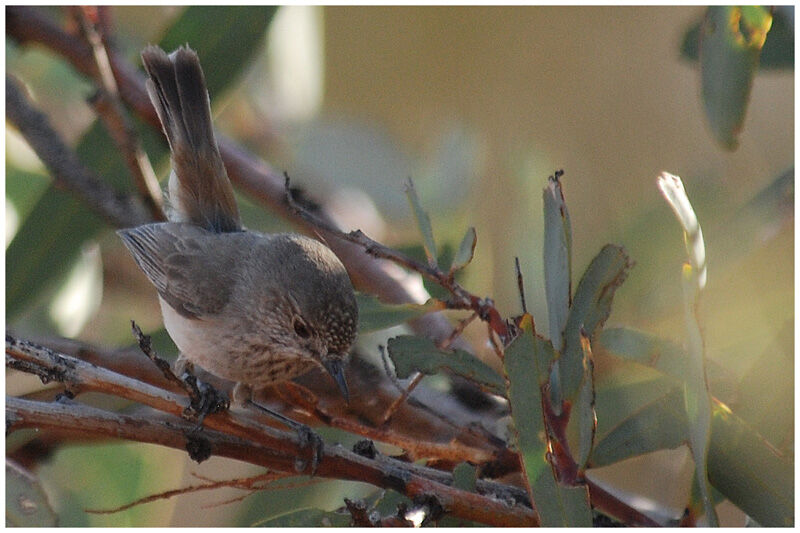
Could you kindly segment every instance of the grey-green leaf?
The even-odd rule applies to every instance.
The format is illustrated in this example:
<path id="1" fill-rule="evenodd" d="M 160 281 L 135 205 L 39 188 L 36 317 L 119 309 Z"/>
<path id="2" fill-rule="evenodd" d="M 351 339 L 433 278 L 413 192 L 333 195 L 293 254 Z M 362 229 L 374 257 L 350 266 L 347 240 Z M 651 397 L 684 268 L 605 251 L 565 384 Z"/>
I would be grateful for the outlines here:
<path id="1" fill-rule="evenodd" d="M 534 334 L 530 315 L 524 315 L 521 324 L 522 332 L 504 352 L 504 368 L 507 384 L 507 394 L 513 420 L 512 436 L 522 458 L 523 469 L 531 497 L 544 527 L 591 527 L 592 523 L 586 487 L 566 487 L 559 485 L 547 457 L 548 447 L 542 405 L 541 385 L 548 379 L 550 363 L 555 355 L 552 345 Z"/>
<path id="2" fill-rule="evenodd" d="M 348 513 L 344 513 L 325 511 L 318 509 L 301 509 L 277 516 L 254 524 L 257 527 L 277 527 L 288 528 L 311 527 L 349 527 L 351 524 L 351 517 Z"/>
<path id="3" fill-rule="evenodd" d="M 274 6 L 189 6 L 183 11 L 178 19 L 168 30 L 159 43 L 161 47 L 168 52 L 186 43 L 197 52 L 203 66 L 204 75 L 210 95 L 214 98 L 223 90 L 234 82 L 247 64 L 250 58 L 260 52 L 267 29 L 278 8 Z"/>
<path id="4" fill-rule="evenodd" d="M 557 362 L 560 381 L 561 400 L 574 401 L 584 376 L 583 351 L 581 344 L 581 332 L 584 331 L 591 340 L 597 329 L 605 323 L 611 311 L 611 305 L 615 291 L 624 281 L 632 264 L 624 249 L 618 246 L 609 244 L 603 247 L 587 268 L 575 292 L 564 332 L 564 347 L 561 355 Z M 554 397 L 553 402 L 558 402 L 559 398 Z"/>
<path id="5" fill-rule="evenodd" d="M 405 322 L 438 309 L 434 300 L 422 305 L 412 304 L 387 304 L 382 302 L 376 297 L 362 293 L 356 293 L 356 299 L 359 311 L 359 321 L 358 332 L 365 333 L 385 329 Z"/>
<path id="6" fill-rule="evenodd" d="M 605 328 L 595 336 L 595 348 L 604 350 L 613 355 L 654 368 L 681 381 L 685 380 L 685 362 L 688 355 L 685 349 L 672 342 L 660 338 L 648 333 L 630 328 Z"/>
<path id="7" fill-rule="evenodd" d="M 589 462 L 590 467 L 606 466 L 632 457 L 658 450 L 676 448 L 689 440 L 689 426 L 684 405 L 682 382 L 652 369 L 635 364 L 627 364 L 616 368 L 614 372 L 603 374 L 596 383 L 596 404 L 598 423 L 596 441 Z M 780 453 L 755 430 L 721 403 L 715 401 L 713 406 L 711 437 L 708 454 L 708 477 L 714 488 L 763 525 L 785 527 L 794 525 L 794 465 L 792 459 Z"/>
<path id="8" fill-rule="evenodd" d="M 14 527 L 53 527 L 58 525 L 58 519 L 49 502 L 47 496 L 39 482 L 34 475 L 13 461 L 6 459 L 6 525 Z"/>
<path id="9" fill-rule="evenodd" d="M 761 52 L 759 63 L 759 70 L 765 70 L 790 69 L 794 68 L 794 5 L 782 5 L 773 7 L 773 23 Z M 698 61 L 701 27 L 702 23 L 696 23 L 685 32 L 681 47 L 681 56 L 692 61 Z"/>
<path id="10" fill-rule="evenodd" d="M 423 210 L 412 181 L 409 177 L 406 186 L 406 193 L 419 229 L 422 235 L 424 248 L 429 265 L 433 268 L 437 268 L 437 251 L 430 221 L 428 214 Z"/>
<path id="11" fill-rule="evenodd" d="M 487 365 L 468 352 L 460 350 L 447 351 L 439 349 L 432 340 L 425 338 L 405 335 L 393 338 L 388 341 L 388 352 L 394 364 L 396 373 L 399 378 L 405 378 L 417 371 L 427 375 L 435 374 L 446 368 L 454 373 L 472 381 L 496 394 L 502 394 L 506 391 L 504 381 L 500 375 Z"/>
<path id="12" fill-rule="evenodd" d="M 477 471 L 476 467 L 465 462 L 458 464 L 453 470 L 453 487 L 466 491 L 472 492 L 475 490 L 477 477 Z"/>
<path id="13" fill-rule="evenodd" d="M 567 319 L 571 302 L 571 225 L 560 182 L 557 177 L 551 177 L 543 192 L 544 210 L 544 261 L 545 291 L 547 303 L 550 339 L 555 349 L 561 351 L 563 344 L 563 334 Z"/>
<path id="14" fill-rule="evenodd" d="M 584 471 L 594 443 L 596 429 L 595 394 L 594 385 L 594 365 L 590 348 L 587 338 L 584 357 L 584 377 L 580 387 L 576 405 L 572 412 L 577 419 L 579 434 L 578 454 L 575 459 L 579 471 Z"/>
<path id="15" fill-rule="evenodd" d="M 675 448 L 686 442 L 688 435 L 686 416 L 683 406 L 683 390 L 680 384 L 652 370 L 634 365 L 616 367 L 615 372 L 603 375 L 596 383 L 597 432 L 589 463 L 590 468 L 609 465 L 625 459 L 658 450 Z"/>
<path id="16" fill-rule="evenodd" d="M 756 6 L 749 7 L 713 6 L 708 8 L 701 30 L 700 45 L 700 61 L 702 85 L 702 96 L 707 119 L 716 140 L 725 148 L 731 150 L 736 148 L 746 113 L 754 76 L 758 67 L 761 50 L 772 23 L 772 17 L 767 8 Z"/>
<path id="17" fill-rule="evenodd" d="M 450 273 L 453 273 L 463 268 L 469 264 L 473 257 L 477 239 L 476 232 L 474 227 L 470 227 L 465 234 L 459 246 L 459 248 L 454 258 L 450 269 Z"/>
<path id="18" fill-rule="evenodd" d="M 791 457 L 783 456 L 748 425 L 724 406 L 716 402 L 713 409 L 712 434 L 708 456 L 708 475 L 712 485 L 757 522 L 768 527 L 794 527 L 794 462 Z"/>

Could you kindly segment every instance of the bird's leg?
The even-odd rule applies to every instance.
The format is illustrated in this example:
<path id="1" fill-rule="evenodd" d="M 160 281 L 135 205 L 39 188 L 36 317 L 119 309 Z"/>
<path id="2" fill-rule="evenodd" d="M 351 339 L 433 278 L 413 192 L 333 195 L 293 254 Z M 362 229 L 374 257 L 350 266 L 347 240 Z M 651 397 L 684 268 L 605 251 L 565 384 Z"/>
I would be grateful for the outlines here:
<path id="1" fill-rule="evenodd" d="M 252 388 L 245 384 L 240 382 L 235 385 L 232 395 L 234 405 L 251 406 L 260 412 L 265 414 L 278 421 L 295 431 L 299 440 L 300 446 L 304 448 L 310 445 L 312 448 L 312 453 L 310 469 L 310 475 L 314 475 L 317 467 L 322 456 L 324 443 L 320 436 L 308 426 L 297 422 L 281 414 L 253 401 L 253 392 Z M 299 472 L 303 472 L 306 468 L 306 461 L 298 457 L 294 468 Z"/>
<path id="2" fill-rule="evenodd" d="M 174 365 L 173 373 L 185 384 L 191 400 L 190 407 L 192 411 L 198 415 L 198 427 L 201 426 L 206 415 L 224 411 L 229 408 L 230 402 L 225 394 L 217 390 L 209 384 L 197 379 L 194 373 L 194 365 L 182 354 L 180 354 Z"/>

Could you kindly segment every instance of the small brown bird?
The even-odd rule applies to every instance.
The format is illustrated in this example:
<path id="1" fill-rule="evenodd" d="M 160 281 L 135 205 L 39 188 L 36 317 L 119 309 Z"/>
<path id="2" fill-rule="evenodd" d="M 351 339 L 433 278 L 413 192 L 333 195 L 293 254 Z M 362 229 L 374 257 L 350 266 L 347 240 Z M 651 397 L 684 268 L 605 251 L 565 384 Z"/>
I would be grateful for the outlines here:
<path id="1" fill-rule="evenodd" d="M 291 379 L 317 366 L 325 367 L 347 399 L 348 394 L 342 366 L 356 334 L 358 312 L 351 282 L 343 265 L 330 249 L 313 239 L 293 234 L 266 235 L 242 228 L 234 196 L 213 132 L 208 94 L 197 54 L 184 46 L 168 55 L 158 47 L 148 46 L 141 55 L 148 75 L 147 89 L 171 148 L 172 172 L 169 179 L 170 222 L 150 224 L 118 232 L 141 269 L 158 290 L 165 327 L 180 351 L 179 368 L 192 363 L 219 377 L 236 382 L 233 398 L 236 403 L 246 403 L 254 390 Z"/>

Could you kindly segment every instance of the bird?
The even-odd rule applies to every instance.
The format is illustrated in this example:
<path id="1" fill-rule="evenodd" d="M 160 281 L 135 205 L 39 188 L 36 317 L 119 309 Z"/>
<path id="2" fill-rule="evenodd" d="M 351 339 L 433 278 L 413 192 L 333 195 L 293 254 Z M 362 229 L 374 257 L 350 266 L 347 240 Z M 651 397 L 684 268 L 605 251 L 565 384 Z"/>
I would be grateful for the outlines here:
<path id="1" fill-rule="evenodd" d="M 353 287 L 344 265 L 328 247 L 315 239 L 292 233 L 266 234 L 243 228 L 234 194 L 214 136 L 208 92 L 198 54 L 185 45 L 168 54 L 158 46 L 148 45 L 141 54 L 147 77 L 146 88 L 170 147 L 171 172 L 168 183 L 168 221 L 148 224 L 117 231 L 143 273 L 157 290 L 165 328 L 180 351 L 175 372 L 190 371 L 197 366 L 218 377 L 235 383 L 232 395 L 235 404 L 250 402 L 255 391 L 290 380 L 318 366 L 327 371 L 347 401 L 350 397 L 344 374 L 345 360 L 357 334 L 358 310 Z"/>

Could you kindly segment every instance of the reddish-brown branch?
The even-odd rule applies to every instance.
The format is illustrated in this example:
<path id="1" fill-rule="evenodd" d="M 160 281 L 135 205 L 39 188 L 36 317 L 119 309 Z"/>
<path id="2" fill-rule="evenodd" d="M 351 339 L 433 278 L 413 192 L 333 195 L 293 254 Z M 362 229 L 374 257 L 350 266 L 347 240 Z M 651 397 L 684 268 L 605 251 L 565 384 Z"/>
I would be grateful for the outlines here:
<path id="1" fill-rule="evenodd" d="M 168 421 L 161 421 L 146 417 L 117 414 L 78 404 L 45 403 L 6 397 L 6 416 L 12 430 L 28 427 L 47 428 L 53 427 L 60 428 L 67 427 L 76 434 L 89 434 L 157 444 L 184 450 L 187 445 L 187 435 L 194 435 L 208 446 L 213 454 L 239 460 L 284 472 L 293 472 L 295 459 L 252 441 L 208 428 L 197 434 L 194 424 L 176 418 Z M 510 506 L 491 497 L 456 489 L 446 483 L 453 481 L 449 475 L 434 470 L 406 464 L 384 457 L 368 459 L 343 449 L 326 447 L 323 459 L 318 466 L 317 476 L 362 481 L 381 487 L 398 491 L 411 498 L 424 495 L 434 496 L 446 511 L 462 518 L 499 526 L 535 526 L 539 522 L 532 509 L 518 505 Z"/>
<path id="2" fill-rule="evenodd" d="M 163 209 L 163 200 L 159 184 L 148 158 L 139 141 L 137 133 L 127 116 L 119 97 L 119 92 L 111 67 L 105 34 L 100 32 L 110 24 L 110 15 L 107 9 L 100 9 L 96 7 L 84 6 L 71 8 L 70 12 L 74 14 L 83 32 L 84 37 L 92 49 L 98 73 L 95 81 L 100 88 L 90 102 L 98 113 L 120 151 L 138 189 L 142 200 L 153 218 L 158 221 L 166 220 Z"/>
<path id="3" fill-rule="evenodd" d="M 235 488 L 252 492 L 264 489 L 267 484 L 278 479 L 282 479 L 290 476 L 290 474 L 268 472 L 268 473 L 256 476 L 218 481 L 204 479 L 204 483 L 161 492 L 156 494 L 152 494 L 135 500 L 126 504 L 117 507 L 106 509 L 85 509 L 86 512 L 92 514 L 111 514 L 121 512 L 139 505 L 161 500 L 165 500 L 176 496 L 221 488 Z"/>

